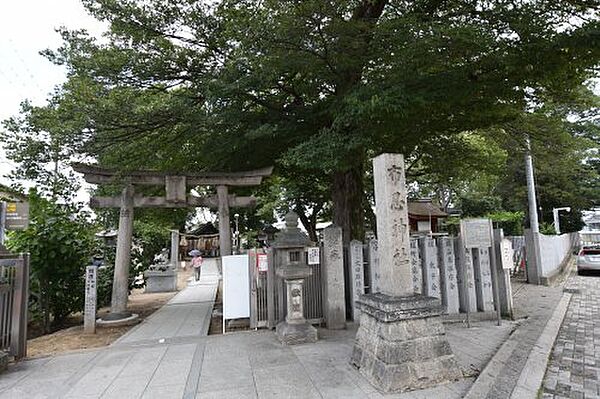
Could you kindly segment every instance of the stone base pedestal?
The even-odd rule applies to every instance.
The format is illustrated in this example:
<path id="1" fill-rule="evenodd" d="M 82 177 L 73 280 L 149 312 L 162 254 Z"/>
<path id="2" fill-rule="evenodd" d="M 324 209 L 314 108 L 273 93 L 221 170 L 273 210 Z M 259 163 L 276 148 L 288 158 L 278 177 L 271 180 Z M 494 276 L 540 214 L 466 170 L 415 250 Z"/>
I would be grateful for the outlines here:
<path id="1" fill-rule="evenodd" d="M 177 290 L 177 273 L 175 270 L 159 271 L 151 271 L 149 270 L 144 273 L 146 280 L 146 286 L 145 291 L 146 293 L 169 292 L 173 292 Z"/>
<path id="2" fill-rule="evenodd" d="M 444 382 L 461 378 L 462 373 L 448 343 L 440 317 L 442 308 L 438 299 L 419 295 L 403 297 L 392 297 L 381 293 L 362 295 L 358 302 L 361 312 L 360 323 L 352 356 L 351 363 L 378 389 L 383 392 L 399 392 L 427 388 Z"/>
<path id="3" fill-rule="evenodd" d="M 124 316 L 120 318 L 113 318 L 109 316 L 114 314 L 109 313 L 105 318 L 96 320 L 96 325 L 99 327 L 118 327 L 134 325 L 140 323 L 139 314 L 133 314 L 129 313 L 129 316 Z"/>
<path id="4" fill-rule="evenodd" d="M 0 373 L 6 370 L 8 366 L 9 360 L 9 356 L 6 352 L 2 351 L 0 351 Z"/>
<path id="5" fill-rule="evenodd" d="M 291 345 L 317 342 L 318 338 L 318 334 L 316 328 L 307 323 L 301 324 L 291 324 L 286 321 L 277 324 L 276 329 L 277 338 L 285 345 Z"/>

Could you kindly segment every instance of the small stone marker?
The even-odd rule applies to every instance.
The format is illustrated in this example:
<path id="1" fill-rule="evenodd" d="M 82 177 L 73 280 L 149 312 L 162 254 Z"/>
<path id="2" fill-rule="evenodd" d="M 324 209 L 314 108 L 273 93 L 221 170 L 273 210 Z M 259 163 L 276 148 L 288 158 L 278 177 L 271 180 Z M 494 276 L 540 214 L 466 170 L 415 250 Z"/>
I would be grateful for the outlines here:
<path id="1" fill-rule="evenodd" d="M 84 332 L 88 334 L 95 334 L 96 324 L 97 289 L 97 266 L 87 266 L 86 269 L 85 297 L 84 316 Z"/>
<path id="2" fill-rule="evenodd" d="M 427 237 L 419 239 L 420 254 L 421 254 L 423 269 L 423 295 L 436 298 L 441 298 L 440 279 L 440 275 L 438 265 L 437 247 L 434 239 Z"/>
<path id="3" fill-rule="evenodd" d="M 486 312 L 494 311 L 492 281 L 489 248 L 480 248 L 475 250 L 474 251 L 474 262 L 473 260 L 475 279 L 475 283 L 477 299 L 477 306 L 478 310 Z"/>
<path id="4" fill-rule="evenodd" d="M 369 258 L 370 274 L 370 293 L 380 292 L 380 287 L 379 280 L 380 282 L 379 267 L 379 260 L 378 241 L 375 239 L 371 239 L 368 244 L 369 246 L 368 254 Z"/>
<path id="5" fill-rule="evenodd" d="M 514 252 L 512 242 L 504 237 L 501 230 L 495 230 L 495 242 L 499 242 L 499 250 L 496 255 L 500 257 L 500 262 L 497 262 L 498 268 L 497 272 L 499 277 L 498 287 L 501 311 L 502 315 L 512 318 L 513 316 L 513 309 L 512 290 L 510 276 L 510 272 L 514 265 Z"/>
<path id="6" fill-rule="evenodd" d="M 413 289 L 415 294 L 421 294 L 423 291 L 423 267 L 421 262 L 421 258 L 419 253 L 418 240 L 416 239 L 410 239 L 410 258 L 412 274 L 413 284 Z"/>
<path id="7" fill-rule="evenodd" d="M 171 231 L 171 243 L 170 258 L 172 267 L 174 270 L 178 270 L 179 260 L 179 247 L 180 235 L 178 231 Z"/>
<path id="8" fill-rule="evenodd" d="M 363 249 L 363 243 L 357 240 L 350 241 L 350 259 L 351 271 L 350 275 L 351 279 L 351 286 L 352 310 L 353 320 L 358 323 L 359 320 L 360 312 L 356 303 L 360 296 L 364 294 L 364 272 Z"/>
<path id="9" fill-rule="evenodd" d="M 438 263 L 440 272 L 442 304 L 447 314 L 455 314 L 459 313 L 459 301 L 458 290 L 457 273 L 455 265 L 454 245 L 451 239 L 447 237 L 442 237 L 438 239 Z"/>
<path id="10" fill-rule="evenodd" d="M 343 255 L 342 232 L 342 228 L 332 225 L 323 230 L 323 257 L 324 263 L 323 274 L 325 278 L 324 313 L 327 329 L 344 329 L 346 325 L 345 321 L 346 317 Z"/>
<path id="11" fill-rule="evenodd" d="M 509 239 L 503 238 L 500 243 L 501 263 L 501 268 L 507 270 L 511 270 L 514 266 L 514 252 L 513 248 L 512 243 Z"/>
<path id="12" fill-rule="evenodd" d="M 379 247 L 380 292 L 362 295 L 359 301 L 361 318 L 352 355 L 351 362 L 367 380 L 382 392 L 406 391 L 424 388 L 462 377 L 462 373 L 453 355 L 439 316 L 442 312 L 440 301 L 431 297 L 414 294 L 414 284 L 410 256 L 410 245 L 404 162 L 403 156 L 399 154 L 381 154 L 373 160 L 378 241 Z"/>

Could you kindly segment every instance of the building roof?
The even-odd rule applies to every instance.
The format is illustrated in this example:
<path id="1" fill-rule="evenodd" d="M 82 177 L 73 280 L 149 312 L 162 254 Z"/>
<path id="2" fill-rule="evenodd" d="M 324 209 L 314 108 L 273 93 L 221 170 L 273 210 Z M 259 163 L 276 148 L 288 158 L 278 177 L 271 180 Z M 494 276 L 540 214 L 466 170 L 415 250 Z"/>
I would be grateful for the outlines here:
<path id="1" fill-rule="evenodd" d="M 412 200 L 408 202 L 408 211 L 409 215 L 416 216 L 423 216 L 444 217 L 449 216 L 438 207 L 433 204 L 431 200 L 427 199 L 419 199 L 417 200 Z"/>
<path id="2" fill-rule="evenodd" d="M 196 228 L 190 231 L 189 234 L 199 236 L 209 236 L 218 235 L 219 233 L 218 229 L 214 226 L 212 222 L 208 222 L 208 223 L 203 224 Z"/>

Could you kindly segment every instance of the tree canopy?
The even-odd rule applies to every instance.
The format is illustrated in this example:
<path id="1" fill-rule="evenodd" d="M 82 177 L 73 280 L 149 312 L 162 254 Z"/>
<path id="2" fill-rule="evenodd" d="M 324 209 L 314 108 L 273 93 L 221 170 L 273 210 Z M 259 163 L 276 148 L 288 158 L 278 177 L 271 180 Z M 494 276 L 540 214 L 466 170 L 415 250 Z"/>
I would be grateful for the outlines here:
<path id="1" fill-rule="evenodd" d="M 90 14 L 110 24 L 110 31 L 99 41 L 80 31 L 61 30 L 64 46 L 44 53 L 53 62 L 67 66 L 69 78 L 44 110 L 54 116 L 54 125 L 42 127 L 63 140 L 75 153 L 93 156 L 102 163 L 126 169 L 139 167 L 186 170 L 242 170 L 273 164 L 291 194 L 297 187 L 296 204 L 323 198 L 322 184 L 326 184 L 334 221 L 343 228 L 345 239 L 362 238 L 370 189 L 364 184 L 369 157 L 383 151 L 404 153 L 414 177 L 441 197 L 461 184 L 486 181 L 472 178 L 473 173 L 511 180 L 497 170 L 518 160 L 513 151 L 521 149 L 525 133 L 538 138 L 535 151 L 561 148 L 560 137 L 579 135 L 562 123 L 567 115 L 579 115 L 581 123 L 593 122 L 586 113 L 598 105 L 586 82 L 596 74 L 600 58 L 598 0 L 561 1 L 441 1 L 333 0 L 275 1 L 226 0 L 207 2 L 145 0 L 83 0 Z M 22 131 L 29 122 L 15 120 L 7 126 L 12 131 Z M 304 176 L 318 176 L 318 188 L 305 183 Z M 530 129 L 533 119 L 552 128 Z M 42 111 L 26 110 L 26 121 Z"/>

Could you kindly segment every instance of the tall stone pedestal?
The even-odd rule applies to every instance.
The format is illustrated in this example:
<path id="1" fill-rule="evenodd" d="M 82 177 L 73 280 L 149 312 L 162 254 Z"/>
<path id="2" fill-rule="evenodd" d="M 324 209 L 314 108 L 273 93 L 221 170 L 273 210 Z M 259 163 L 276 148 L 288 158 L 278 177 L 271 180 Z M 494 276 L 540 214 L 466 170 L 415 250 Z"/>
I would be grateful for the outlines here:
<path id="1" fill-rule="evenodd" d="M 463 377 L 462 373 L 454 357 L 446 337 L 444 328 L 439 317 L 443 311 L 438 299 L 419 295 L 394 297 L 380 293 L 363 295 L 358 302 L 361 310 L 360 326 L 357 334 L 351 362 L 375 387 L 384 392 L 399 392 L 425 388 Z"/>

